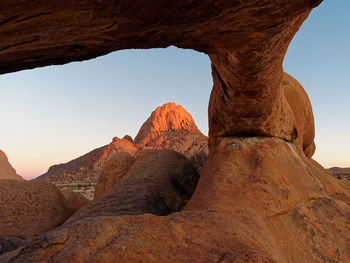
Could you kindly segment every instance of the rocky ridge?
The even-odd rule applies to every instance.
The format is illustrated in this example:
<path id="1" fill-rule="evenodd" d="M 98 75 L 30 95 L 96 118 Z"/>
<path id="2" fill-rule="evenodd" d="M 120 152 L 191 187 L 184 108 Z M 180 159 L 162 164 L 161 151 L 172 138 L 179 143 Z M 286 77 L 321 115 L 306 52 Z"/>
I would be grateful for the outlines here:
<path id="1" fill-rule="evenodd" d="M 346 179 L 350 181 L 350 168 L 333 167 L 326 170 L 332 174 L 332 175 L 339 179 Z"/>
<path id="2" fill-rule="evenodd" d="M 125 139 L 120 139 L 117 137 L 115 137 L 110 144 L 96 149 L 82 156 L 67 163 L 63 164 L 55 165 L 49 168 L 48 172 L 38 177 L 36 180 L 46 180 L 54 182 L 84 181 L 96 181 L 99 173 L 105 162 L 117 152 L 127 152 L 134 155 L 140 148 L 136 145 Z"/>
<path id="3" fill-rule="evenodd" d="M 8 179 L 23 180 L 23 178 L 21 176 L 17 175 L 16 171 L 10 164 L 6 155 L 3 151 L 0 150 L 0 179 Z"/>
<path id="4" fill-rule="evenodd" d="M 143 149 L 170 149 L 178 152 L 184 155 L 192 161 L 199 172 L 202 169 L 209 151 L 208 148 L 208 138 L 199 131 L 191 115 L 180 105 L 173 103 L 167 103 L 162 106 L 157 107 L 157 108 L 143 125 L 134 140 L 127 135 L 120 139 L 116 136 L 109 145 L 103 146 L 67 163 L 63 164 L 55 165 L 49 168 L 48 172 L 37 178 L 37 180 L 48 180 L 54 182 L 85 181 L 96 181 L 106 161 L 118 152 L 125 152 L 134 155 L 139 151 Z"/>

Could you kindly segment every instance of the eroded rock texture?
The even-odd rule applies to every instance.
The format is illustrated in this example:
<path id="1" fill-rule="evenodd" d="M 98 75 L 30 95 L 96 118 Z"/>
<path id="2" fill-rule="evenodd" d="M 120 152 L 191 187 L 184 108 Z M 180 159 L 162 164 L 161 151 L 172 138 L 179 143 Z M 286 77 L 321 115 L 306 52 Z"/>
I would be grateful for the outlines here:
<path id="1" fill-rule="evenodd" d="M 294 79 L 283 73 L 282 62 L 289 43 L 310 12 L 321 0 L 202 1 L 198 0 L 162 1 L 131 0 L 127 1 L 39 1 L 16 0 L 1 2 L 0 35 L 0 73 L 52 64 L 58 64 L 95 57 L 118 49 L 166 47 L 170 45 L 197 50 L 208 54 L 211 60 L 214 84 L 209 105 L 209 131 L 210 153 L 195 192 L 184 211 L 161 217 L 148 215 L 130 216 L 91 217 L 66 224 L 41 236 L 29 245 L 6 254 L 0 258 L 0 262 L 205 262 L 350 262 L 349 246 L 349 181 L 333 179 L 319 164 L 310 159 L 315 149 L 312 111 L 306 94 Z"/>
<path id="2" fill-rule="evenodd" d="M 15 237 L 25 239 L 32 238 L 33 236 L 41 234 L 56 227 L 65 221 L 73 212 L 67 204 L 64 196 L 54 185 L 48 182 L 32 182 L 16 180 L 0 180 L 0 237 Z"/>
<path id="3" fill-rule="evenodd" d="M 182 155 L 174 151 L 166 150 L 144 150 L 138 154 L 134 160 L 120 153 L 108 161 L 101 175 L 104 179 L 103 173 L 110 171 L 110 166 L 115 167 L 116 174 L 108 177 L 108 181 L 104 180 L 100 181 L 97 186 L 101 185 L 100 189 L 107 185 L 109 189 L 104 192 L 99 192 L 99 195 L 91 202 L 79 210 L 68 219 L 65 224 L 72 223 L 84 218 L 107 216 L 136 215 L 146 214 L 147 213 L 161 216 L 182 210 L 192 195 L 196 187 L 199 177 L 199 175 L 191 162 Z"/>

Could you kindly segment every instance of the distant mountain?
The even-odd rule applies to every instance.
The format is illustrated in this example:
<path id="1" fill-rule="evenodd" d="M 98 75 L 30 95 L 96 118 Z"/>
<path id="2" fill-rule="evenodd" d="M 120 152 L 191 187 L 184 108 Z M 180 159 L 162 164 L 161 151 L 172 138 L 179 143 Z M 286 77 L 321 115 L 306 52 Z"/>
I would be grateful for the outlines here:
<path id="1" fill-rule="evenodd" d="M 134 141 L 128 134 L 122 139 L 115 137 L 110 144 L 96 149 L 78 158 L 63 164 L 55 165 L 49 168 L 48 172 L 38 177 L 36 180 L 47 180 L 55 182 L 68 181 L 88 181 L 97 180 L 100 170 L 106 161 L 117 152 L 127 152 L 134 156 L 139 151 L 143 149 L 170 149 L 178 152 L 184 155 L 193 162 L 198 171 L 200 172 L 204 164 L 209 151 L 208 148 L 208 138 L 199 131 L 191 115 L 181 106 L 174 103 L 168 103 L 156 108 L 156 109 L 142 126 Z"/>
<path id="2" fill-rule="evenodd" d="M 34 180 L 48 180 L 53 182 L 62 181 L 84 181 L 97 180 L 99 172 L 106 160 L 107 160 L 117 152 L 127 152 L 133 155 L 137 152 L 140 148 L 132 143 L 125 139 L 120 139 L 117 137 L 115 137 L 110 144 L 103 146 L 92 151 L 82 156 L 67 163 L 55 165 L 50 167 L 47 173 L 43 174 Z"/>
<path id="3" fill-rule="evenodd" d="M 328 171 L 339 179 L 345 179 L 350 180 L 350 167 L 348 168 L 333 167 L 326 170 L 328 170 Z"/>
<path id="4" fill-rule="evenodd" d="M 23 180 L 23 178 L 21 176 L 17 175 L 16 171 L 10 164 L 6 155 L 3 151 L 0 150 L 0 179 L 10 179 Z"/>
<path id="5" fill-rule="evenodd" d="M 140 130 L 135 138 L 134 142 L 145 147 L 150 147 L 154 149 L 170 149 L 178 152 L 184 155 L 188 158 L 193 161 L 198 170 L 200 171 L 204 164 L 207 156 L 209 152 L 208 147 L 208 137 L 202 134 L 196 125 L 192 117 L 181 105 L 177 105 L 174 103 L 168 103 L 158 107 L 156 109 L 142 126 Z"/>

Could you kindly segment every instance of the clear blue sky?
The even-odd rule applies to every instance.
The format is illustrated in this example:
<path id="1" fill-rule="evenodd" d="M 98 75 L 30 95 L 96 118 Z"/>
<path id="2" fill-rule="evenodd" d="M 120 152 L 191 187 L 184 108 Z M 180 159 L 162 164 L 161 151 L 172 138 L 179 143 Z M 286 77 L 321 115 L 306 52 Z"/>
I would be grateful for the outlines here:
<path id="1" fill-rule="evenodd" d="M 191 113 L 202 132 L 208 133 L 207 109 L 212 83 L 210 69 L 210 62 L 207 56 L 198 52 L 171 47 L 167 49 L 137 50 L 120 51 L 89 61 L 72 63 L 62 66 L 54 66 L 8 74 L 0 76 L 1 101 L 0 106 L 0 147 L 7 155 L 18 173 L 28 178 L 37 176 L 43 173 L 53 164 L 66 162 L 107 143 L 115 136 L 121 137 L 127 134 L 135 136 L 139 128 L 156 106 L 172 101 L 182 105 Z M 313 106 L 316 123 L 316 137 L 317 151 L 314 158 L 326 167 L 335 166 L 350 166 L 350 124 L 348 120 L 350 115 L 350 57 L 349 53 L 350 41 L 350 20 L 349 16 L 350 0 L 325 0 L 323 4 L 313 12 L 293 41 L 287 54 L 284 65 L 285 71 L 291 74 L 302 83 L 309 95 Z"/>

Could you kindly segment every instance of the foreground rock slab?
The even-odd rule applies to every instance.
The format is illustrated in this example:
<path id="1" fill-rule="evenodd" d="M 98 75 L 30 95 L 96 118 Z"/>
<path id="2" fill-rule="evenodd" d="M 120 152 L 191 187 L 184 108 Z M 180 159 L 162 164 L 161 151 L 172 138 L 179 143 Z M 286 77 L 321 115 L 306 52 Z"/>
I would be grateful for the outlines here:
<path id="1" fill-rule="evenodd" d="M 350 256 L 348 248 L 350 204 L 350 184 L 333 178 L 318 164 L 305 156 L 302 150 L 280 139 L 274 138 L 254 137 L 250 138 L 224 138 L 212 149 L 195 193 L 184 211 L 161 217 L 149 215 L 112 217 L 98 217 L 76 221 L 41 236 L 29 245 L 0 258 L 0 262 L 76 262 L 224 262 L 274 262 L 278 263 L 297 262 L 349 262 Z"/>

